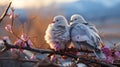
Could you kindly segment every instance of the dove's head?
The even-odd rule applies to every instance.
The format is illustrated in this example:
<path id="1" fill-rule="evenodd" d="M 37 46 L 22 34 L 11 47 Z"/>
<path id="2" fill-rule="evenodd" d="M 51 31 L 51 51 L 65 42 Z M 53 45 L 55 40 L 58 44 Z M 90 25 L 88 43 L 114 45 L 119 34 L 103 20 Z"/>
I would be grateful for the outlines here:
<path id="1" fill-rule="evenodd" d="M 65 17 L 61 15 L 57 15 L 59 16 L 55 16 L 53 19 L 53 24 L 62 26 L 66 26 L 68 23 Z"/>
<path id="2" fill-rule="evenodd" d="M 80 15 L 79 14 L 75 14 L 73 15 L 72 15 L 70 20 L 71 24 L 76 23 L 87 23 L 84 18 Z"/>

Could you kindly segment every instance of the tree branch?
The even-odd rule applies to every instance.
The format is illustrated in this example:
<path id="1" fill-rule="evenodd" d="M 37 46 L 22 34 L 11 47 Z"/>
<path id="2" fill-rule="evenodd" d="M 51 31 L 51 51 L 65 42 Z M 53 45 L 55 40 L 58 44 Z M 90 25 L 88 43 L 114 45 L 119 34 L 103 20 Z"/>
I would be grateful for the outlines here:
<path id="1" fill-rule="evenodd" d="M 80 59 L 81 61 L 93 63 L 97 64 L 101 66 L 101 65 L 107 67 L 117 67 L 117 66 L 110 64 L 108 64 L 103 62 L 99 62 L 93 59 L 90 59 L 81 57 L 71 54 L 70 54 L 63 52 L 56 51 L 45 49 L 40 49 L 29 47 L 21 47 L 16 45 L 8 44 L 5 39 L 4 41 L 3 39 L 4 43 L 5 49 L 9 49 L 13 48 L 18 49 L 29 50 L 30 51 L 39 53 L 44 54 L 53 54 L 62 55 L 60 56 L 64 55 L 67 56 L 71 58 L 74 58 L 75 60 Z"/>
<path id="2" fill-rule="evenodd" d="M 0 18 L 0 24 L 2 20 L 3 20 L 7 13 L 9 8 L 10 8 L 12 2 L 10 2 L 8 6 L 3 13 Z"/>
<path id="3" fill-rule="evenodd" d="M 17 59 L 13 57 L 0 57 L 0 60 L 15 60 L 25 63 L 23 62 L 27 62 L 36 63 L 40 61 L 30 60 L 26 59 L 28 60 L 25 59 Z"/>

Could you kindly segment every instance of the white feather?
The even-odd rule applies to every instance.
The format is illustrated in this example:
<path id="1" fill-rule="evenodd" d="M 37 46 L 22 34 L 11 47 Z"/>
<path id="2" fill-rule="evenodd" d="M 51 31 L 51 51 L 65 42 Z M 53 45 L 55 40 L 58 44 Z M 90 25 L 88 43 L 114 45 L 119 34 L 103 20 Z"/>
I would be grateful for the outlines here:
<path id="1" fill-rule="evenodd" d="M 57 16 L 55 17 L 54 17 L 53 21 L 54 19 L 54 21 L 58 19 L 60 22 L 57 22 L 57 21 L 54 23 L 49 24 L 47 29 L 45 33 L 45 41 L 49 44 L 52 49 L 56 48 L 55 47 L 55 46 L 56 41 L 59 45 L 59 48 L 62 49 L 66 48 L 65 47 L 65 43 L 66 45 L 67 44 L 68 47 L 69 43 L 68 45 L 67 42 L 68 43 L 70 39 L 69 32 L 69 26 L 67 20 L 62 16 Z"/>

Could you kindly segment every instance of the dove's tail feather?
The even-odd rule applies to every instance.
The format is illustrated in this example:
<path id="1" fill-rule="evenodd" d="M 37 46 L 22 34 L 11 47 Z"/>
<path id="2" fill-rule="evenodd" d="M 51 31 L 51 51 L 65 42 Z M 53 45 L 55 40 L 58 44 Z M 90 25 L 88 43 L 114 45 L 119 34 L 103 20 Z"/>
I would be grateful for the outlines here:
<path id="1" fill-rule="evenodd" d="M 103 52 L 98 50 L 94 50 L 94 52 L 97 57 L 97 58 L 102 59 L 106 59 L 106 57 L 104 53 Z"/>

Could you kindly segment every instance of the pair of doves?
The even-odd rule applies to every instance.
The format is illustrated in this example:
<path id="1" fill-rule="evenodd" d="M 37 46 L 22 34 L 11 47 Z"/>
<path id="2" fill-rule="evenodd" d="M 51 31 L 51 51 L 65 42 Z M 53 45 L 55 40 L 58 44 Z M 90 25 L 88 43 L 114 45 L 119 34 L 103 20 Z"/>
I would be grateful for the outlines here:
<path id="1" fill-rule="evenodd" d="M 102 41 L 98 33 L 99 33 L 97 29 L 96 30 L 95 26 L 90 24 L 86 22 L 84 18 L 81 15 L 75 14 L 73 15 L 72 15 L 70 20 L 70 24 L 68 24 L 68 22 L 66 18 L 64 16 L 60 15 L 56 16 L 53 18 L 53 22 L 49 24 L 47 30 L 46 28 L 45 36 L 45 40 L 50 46 L 50 48 L 56 50 L 54 51 L 64 50 L 62 49 L 67 49 L 70 45 L 71 41 L 73 43 L 74 47 L 74 48 L 79 49 L 80 49 L 80 47 L 81 45 L 87 47 L 92 50 L 94 51 L 94 53 L 97 57 L 97 58 L 101 59 L 105 59 L 106 58 L 104 54 L 101 50 L 102 47 L 101 46 Z M 81 44 L 81 42 L 85 42 L 84 41 L 88 44 Z"/>

